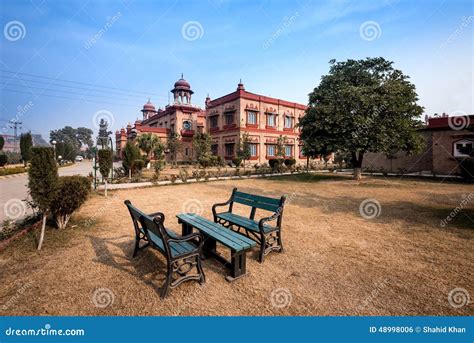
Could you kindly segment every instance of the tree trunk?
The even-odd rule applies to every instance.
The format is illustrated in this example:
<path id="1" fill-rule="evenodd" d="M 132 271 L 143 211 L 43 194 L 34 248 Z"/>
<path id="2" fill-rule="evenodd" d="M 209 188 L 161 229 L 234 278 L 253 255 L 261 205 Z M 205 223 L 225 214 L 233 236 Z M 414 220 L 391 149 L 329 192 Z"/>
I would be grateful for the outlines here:
<path id="1" fill-rule="evenodd" d="M 44 238 L 47 215 L 47 211 L 43 212 L 42 224 L 38 246 L 37 250 L 41 250 L 42 245 Z"/>
<path id="2" fill-rule="evenodd" d="M 107 179 L 105 179 L 105 191 L 104 192 L 106 198 L 107 196 Z"/>
<path id="3" fill-rule="evenodd" d="M 365 152 L 352 152 L 352 161 L 354 168 L 353 180 L 360 181 L 362 178 L 362 164 L 364 153 Z"/>
<path id="4" fill-rule="evenodd" d="M 131 178 L 132 173 L 131 175 L 132 172 L 131 171 L 131 166 L 129 169 L 129 181 Z"/>

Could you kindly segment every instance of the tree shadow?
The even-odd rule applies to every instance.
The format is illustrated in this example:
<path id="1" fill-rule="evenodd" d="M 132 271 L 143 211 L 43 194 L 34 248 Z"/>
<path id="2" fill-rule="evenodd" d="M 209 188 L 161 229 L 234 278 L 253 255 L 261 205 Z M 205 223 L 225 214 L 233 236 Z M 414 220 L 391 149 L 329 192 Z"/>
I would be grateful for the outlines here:
<path id="1" fill-rule="evenodd" d="M 375 202 L 374 210 L 381 212 L 370 221 L 377 223 L 384 223 L 398 221 L 402 221 L 410 225 L 432 224 L 434 229 L 441 229 L 445 230 L 458 229 L 454 232 L 462 238 L 473 238 L 469 233 L 474 229 L 474 209 L 465 207 L 461 210 L 456 210 L 456 206 L 452 206 L 438 203 L 436 206 L 406 201 L 391 201 L 387 202 L 381 201 L 379 210 Z M 351 214 L 355 217 L 362 217 L 360 206 L 368 198 L 364 197 L 348 197 L 348 196 L 333 198 L 327 197 L 319 194 L 298 192 L 297 196 L 292 199 L 291 204 L 301 207 L 311 209 L 317 208 L 328 215 L 336 213 L 340 213 Z"/>

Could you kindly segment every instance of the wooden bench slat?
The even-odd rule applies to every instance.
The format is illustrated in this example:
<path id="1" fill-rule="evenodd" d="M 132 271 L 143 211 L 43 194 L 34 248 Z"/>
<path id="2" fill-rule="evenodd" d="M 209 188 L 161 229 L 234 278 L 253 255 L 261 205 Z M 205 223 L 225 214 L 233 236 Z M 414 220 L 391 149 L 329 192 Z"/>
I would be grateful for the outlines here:
<path id="1" fill-rule="evenodd" d="M 203 232 L 207 234 L 218 240 L 223 244 L 237 251 L 247 249 L 253 246 L 248 242 L 244 242 L 232 232 L 228 229 L 209 221 L 201 220 L 197 217 L 192 215 L 184 215 L 182 218 L 188 223 L 199 228 Z"/>
<path id="2" fill-rule="evenodd" d="M 247 237 L 233 231 L 220 225 L 201 217 L 201 221 L 204 221 L 204 223 L 210 226 L 217 234 L 226 236 L 226 238 L 228 238 L 233 241 L 239 244 L 240 244 L 253 246 L 257 244 L 252 240 Z"/>
<path id="3" fill-rule="evenodd" d="M 245 198 L 268 204 L 275 205 L 279 206 L 280 202 L 280 199 L 279 199 L 251 194 L 238 191 L 234 192 L 234 196 L 239 196 L 237 197 Z"/>
<path id="4" fill-rule="evenodd" d="M 234 195 L 233 200 L 234 202 L 253 207 L 266 210 L 271 212 L 275 212 L 279 209 L 279 205 L 277 205 L 269 203 L 257 201 L 253 199 L 246 197 L 238 196 Z"/>
<path id="5" fill-rule="evenodd" d="M 249 230 L 256 232 L 260 232 L 258 221 L 252 220 L 248 218 L 229 212 L 225 212 L 223 213 L 219 213 L 218 212 L 217 217 L 223 219 L 227 221 L 235 224 Z M 268 225 L 264 224 L 263 228 L 265 233 L 276 230 L 276 228 L 274 228 Z"/>
<path id="6" fill-rule="evenodd" d="M 211 236 L 218 241 L 223 244 L 236 251 L 246 250 L 256 245 L 256 242 L 248 238 L 222 226 L 206 219 L 195 215 L 185 214 L 179 214 L 176 216 L 192 226 L 198 227 L 200 231 Z"/>

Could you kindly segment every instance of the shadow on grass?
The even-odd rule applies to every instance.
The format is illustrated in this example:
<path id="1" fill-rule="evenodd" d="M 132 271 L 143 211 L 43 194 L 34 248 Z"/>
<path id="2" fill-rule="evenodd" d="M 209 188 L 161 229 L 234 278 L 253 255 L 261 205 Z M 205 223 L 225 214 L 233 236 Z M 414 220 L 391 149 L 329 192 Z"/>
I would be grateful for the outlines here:
<path id="1" fill-rule="evenodd" d="M 301 174 L 297 174 L 287 175 L 275 176 L 263 178 L 260 180 L 275 181 L 288 181 L 292 182 L 313 183 L 328 180 L 334 180 L 336 181 L 352 179 L 352 176 L 344 175 L 332 174 L 306 173 Z"/>
<path id="2" fill-rule="evenodd" d="M 166 276 L 166 262 L 161 261 L 150 249 L 146 249 L 140 250 L 135 258 L 131 258 L 134 245 L 134 241 L 129 239 L 129 236 L 123 236 L 108 238 L 103 238 L 92 236 L 88 236 L 95 253 L 96 257 L 94 261 L 127 273 L 141 280 L 146 284 L 152 286 L 157 294 L 160 294 L 162 286 Z M 117 254 L 113 253 L 109 247 L 111 245 L 120 249 L 121 253 Z M 164 276 L 158 280 L 154 277 L 157 275 Z M 151 279 L 146 276 L 152 274 Z M 122 238 L 127 238 L 126 242 Z"/>
<path id="3" fill-rule="evenodd" d="M 470 208 L 465 208 L 455 212 L 455 207 L 447 204 L 438 204 L 435 206 L 413 202 L 405 201 L 391 201 L 389 202 L 380 202 L 380 216 L 370 220 L 377 222 L 384 223 L 396 221 L 402 221 L 406 222 L 408 226 L 415 225 L 431 224 L 433 229 L 443 229 L 447 230 L 454 229 L 468 230 L 468 232 L 474 231 L 474 209 Z M 331 215 L 335 213 L 341 213 L 352 214 L 358 217 L 362 217 L 359 208 L 362 202 L 368 198 L 364 197 L 356 198 L 347 196 L 335 198 L 326 197 L 320 194 L 316 195 L 313 193 L 303 193 L 299 192 L 292 200 L 292 204 L 302 207 L 310 209 L 318 208 L 324 213 Z M 462 238 L 472 238 L 472 234 L 465 235 L 461 232 L 457 232 Z M 449 220 L 446 219 L 452 214 L 457 213 Z M 444 225 L 442 223 L 447 220 Z"/>

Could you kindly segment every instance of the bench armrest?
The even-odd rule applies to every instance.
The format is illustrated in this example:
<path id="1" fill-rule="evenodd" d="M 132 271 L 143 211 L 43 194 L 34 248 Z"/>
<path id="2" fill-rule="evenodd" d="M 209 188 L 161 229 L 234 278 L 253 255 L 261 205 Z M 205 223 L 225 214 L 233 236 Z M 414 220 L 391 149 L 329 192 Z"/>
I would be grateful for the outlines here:
<path id="1" fill-rule="evenodd" d="M 230 205 L 231 201 L 231 200 L 230 198 L 227 202 L 214 204 L 212 207 L 212 212 L 214 217 L 216 217 L 217 214 L 216 209 L 217 207 L 221 207 Z"/>
<path id="2" fill-rule="evenodd" d="M 278 217 L 280 217 L 282 213 L 282 211 L 277 211 L 272 215 L 268 217 L 261 218 L 259 221 L 259 229 L 261 233 L 264 233 L 264 231 L 263 227 L 266 222 L 270 222 L 278 219 Z M 277 226 L 276 226 L 277 228 L 279 227 Z"/>
<path id="3" fill-rule="evenodd" d="M 158 217 L 159 220 L 164 223 L 165 219 L 165 215 L 161 212 L 156 212 L 154 213 L 148 214 L 148 216 L 154 218 L 154 217 Z"/>
<path id="4" fill-rule="evenodd" d="M 197 238 L 197 242 L 198 246 L 197 249 L 200 250 L 203 243 L 203 238 L 201 234 L 197 232 L 196 232 L 185 236 L 172 238 L 171 237 L 167 239 L 167 242 L 170 243 L 174 242 L 179 243 L 190 241 L 194 240 L 195 242 Z"/>

